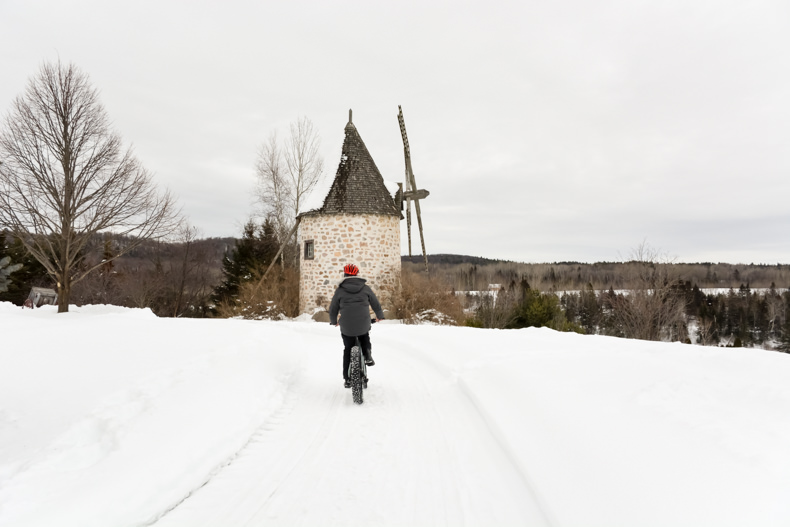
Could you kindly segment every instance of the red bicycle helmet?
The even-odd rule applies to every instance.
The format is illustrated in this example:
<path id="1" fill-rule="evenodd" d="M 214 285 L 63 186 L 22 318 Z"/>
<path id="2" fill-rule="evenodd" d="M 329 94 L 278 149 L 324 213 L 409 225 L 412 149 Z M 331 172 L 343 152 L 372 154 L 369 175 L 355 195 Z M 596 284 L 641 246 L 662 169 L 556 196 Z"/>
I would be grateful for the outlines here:
<path id="1" fill-rule="evenodd" d="M 346 264 L 344 268 L 344 274 L 351 276 L 355 276 L 359 274 L 359 269 L 356 265 L 352 264 Z"/>

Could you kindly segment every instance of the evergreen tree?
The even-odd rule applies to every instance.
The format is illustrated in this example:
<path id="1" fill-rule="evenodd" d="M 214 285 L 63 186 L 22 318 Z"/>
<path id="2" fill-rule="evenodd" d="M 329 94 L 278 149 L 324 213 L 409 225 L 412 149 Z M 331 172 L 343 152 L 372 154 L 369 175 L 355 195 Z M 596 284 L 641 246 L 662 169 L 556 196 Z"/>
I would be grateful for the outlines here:
<path id="1" fill-rule="evenodd" d="M 779 343 L 778 350 L 786 353 L 790 353 L 790 290 L 782 295 L 785 302 L 785 319 L 781 329 L 781 334 L 779 338 Z"/>
<path id="2" fill-rule="evenodd" d="M 0 261 L 9 256 L 8 255 L 8 239 L 7 232 L 4 230 L 0 232 Z"/>
<path id="3" fill-rule="evenodd" d="M 211 300 L 216 304 L 233 300 L 238 297 L 240 284 L 251 279 L 271 263 L 278 250 L 278 242 L 273 224 L 268 218 L 262 226 L 258 226 L 251 220 L 245 224 L 242 237 L 236 244 L 230 253 L 224 256 L 222 266 L 223 280 L 215 289 Z"/>
<path id="4" fill-rule="evenodd" d="M 571 331 L 583 333 L 583 328 L 569 321 L 561 307 L 559 298 L 553 293 L 544 293 L 531 289 L 527 283 L 522 281 L 521 299 L 513 309 L 510 323 L 505 327 L 512 328 L 535 327 L 547 327 L 560 331 Z"/>
<path id="5" fill-rule="evenodd" d="M 259 255 L 262 262 L 268 265 L 272 262 L 278 251 L 280 243 L 277 236 L 275 226 L 272 220 L 267 218 L 259 230 Z"/>
<path id="6" fill-rule="evenodd" d="M 782 334 L 779 341 L 778 350 L 786 353 L 790 353 L 790 319 L 788 319 L 783 328 Z"/>
<path id="7" fill-rule="evenodd" d="M 588 283 L 586 287 L 580 294 L 581 309 L 579 316 L 579 323 L 584 328 L 587 333 L 592 334 L 596 333 L 602 321 L 603 314 L 602 307 L 599 303 L 598 299 L 591 283 Z"/>
<path id="8" fill-rule="evenodd" d="M 12 264 L 10 256 L 4 256 L 0 258 L 0 292 L 4 292 L 7 291 L 10 281 L 9 276 L 20 268 L 22 264 Z"/>
<path id="9" fill-rule="evenodd" d="M 0 257 L 10 257 L 12 264 L 21 264 L 20 268 L 14 272 L 7 284 L 7 290 L 0 292 L 0 301 L 8 301 L 21 306 L 27 298 L 32 287 L 52 287 L 51 281 L 46 270 L 38 260 L 28 253 L 24 246 L 18 238 L 13 238 L 13 243 L 4 230 L 0 235 Z"/>

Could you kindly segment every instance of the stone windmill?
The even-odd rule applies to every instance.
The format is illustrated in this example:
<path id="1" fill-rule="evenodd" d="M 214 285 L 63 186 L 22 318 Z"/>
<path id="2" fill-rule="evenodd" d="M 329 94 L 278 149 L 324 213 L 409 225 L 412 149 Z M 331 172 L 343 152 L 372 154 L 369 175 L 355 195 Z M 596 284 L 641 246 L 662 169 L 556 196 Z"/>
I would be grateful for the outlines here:
<path id="1" fill-rule="evenodd" d="M 343 266 L 351 262 L 360 268 L 360 275 L 366 278 L 385 308 L 390 305 L 394 294 L 400 287 L 401 260 L 400 255 L 400 226 L 401 212 L 352 121 L 352 114 L 349 110 L 349 121 L 345 128 L 345 137 L 340 161 L 335 178 L 321 207 L 301 214 L 297 219 L 299 232 L 298 239 L 301 254 L 300 277 L 300 313 L 311 312 L 317 308 L 326 308 L 342 275 Z"/>

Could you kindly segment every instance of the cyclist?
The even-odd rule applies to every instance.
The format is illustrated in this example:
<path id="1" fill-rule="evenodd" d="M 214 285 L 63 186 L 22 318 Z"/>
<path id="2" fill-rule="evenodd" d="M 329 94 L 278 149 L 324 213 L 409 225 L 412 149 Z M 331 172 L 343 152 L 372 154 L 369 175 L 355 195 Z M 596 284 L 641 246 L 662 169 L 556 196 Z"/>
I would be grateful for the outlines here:
<path id="1" fill-rule="evenodd" d="M 330 324 L 334 326 L 338 326 L 338 315 L 340 315 L 339 324 L 344 345 L 343 364 L 343 375 L 346 389 L 351 387 L 348 375 L 351 348 L 355 345 L 355 339 L 359 339 L 367 367 L 375 364 L 372 354 L 369 332 L 371 327 L 370 308 L 375 312 L 377 322 L 385 318 L 377 297 L 366 283 L 365 279 L 358 276 L 359 269 L 356 265 L 350 264 L 344 266 L 344 277 L 336 289 L 329 308 Z"/>

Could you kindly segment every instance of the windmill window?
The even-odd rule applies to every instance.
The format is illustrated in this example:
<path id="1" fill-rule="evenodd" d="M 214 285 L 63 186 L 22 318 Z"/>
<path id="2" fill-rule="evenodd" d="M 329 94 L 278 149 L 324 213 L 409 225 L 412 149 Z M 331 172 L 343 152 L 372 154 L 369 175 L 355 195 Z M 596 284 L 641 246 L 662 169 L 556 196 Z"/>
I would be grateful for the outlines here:
<path id="1" fill-rule="evenodd" d="M 304 260 L 310 260 L 314 259 L 314 240 L 306 240 L 304 244 Z"/>

